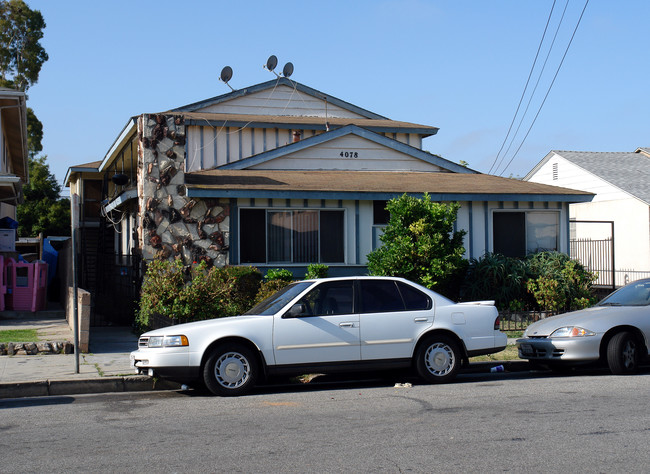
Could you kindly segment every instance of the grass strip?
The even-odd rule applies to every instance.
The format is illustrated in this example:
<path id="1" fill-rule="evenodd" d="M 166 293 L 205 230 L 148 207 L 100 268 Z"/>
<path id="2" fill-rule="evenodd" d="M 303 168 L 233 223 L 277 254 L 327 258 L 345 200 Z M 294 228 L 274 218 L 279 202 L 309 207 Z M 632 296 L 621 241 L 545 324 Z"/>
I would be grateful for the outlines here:
<path id="1" fill-rule="evenodd" d="M 39 341 L 36 329 L 12 329 L 10 330 L 0 330 L 0 343 L 6 343 L 35 342 Z"/>

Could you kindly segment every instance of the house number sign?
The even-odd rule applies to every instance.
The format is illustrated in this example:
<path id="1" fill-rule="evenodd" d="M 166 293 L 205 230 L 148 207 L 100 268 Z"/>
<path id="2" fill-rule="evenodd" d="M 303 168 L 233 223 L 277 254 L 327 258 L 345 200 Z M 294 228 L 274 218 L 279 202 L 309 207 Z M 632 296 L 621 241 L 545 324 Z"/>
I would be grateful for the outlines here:
<path id="1" fill-rule="evenodd" d="M 341 151 L 340 153 L 340 157 L 349 158 L 357 158 L 359 157 L 359 153 L 355 151 Z"/>

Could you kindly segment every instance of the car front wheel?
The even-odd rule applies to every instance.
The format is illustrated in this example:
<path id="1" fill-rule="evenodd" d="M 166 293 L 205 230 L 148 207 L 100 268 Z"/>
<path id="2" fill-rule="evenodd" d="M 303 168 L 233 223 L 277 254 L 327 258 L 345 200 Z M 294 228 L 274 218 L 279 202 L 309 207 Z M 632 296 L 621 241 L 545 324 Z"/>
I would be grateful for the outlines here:
<path id="1" fill-rule="evenodd" d="M 607 359 L 608 365 L 612 373 L 616 375 L 621 375 L 630 374 L 636 372 L 638 366 L 639 350 L 637 342 L 633 335 L 629 332 L 620 332 L 612 337 L 607 346 Z"/>
<path id="2" fill-rule="evenodd" d="M 434 383 L 443 383 L 451 381 L 456 375 L 461 363 L 461 356 L 457 344 L 452 340 L 443 336 L 427 339 L 419 348 L 416 355 L 416 368 L 418 373 L 424 380 Z"/>
<path id="3" fill-rule="evenodd" d="M 226 396 L 238 396 L 249 392 L 255 384 L 258 377 L 259 367 L 255 355 L 245 346 L 238 344 L 226 344 L 213 350 L 204 367 L 203 376 L 206 387 L 215 395 Z"/>

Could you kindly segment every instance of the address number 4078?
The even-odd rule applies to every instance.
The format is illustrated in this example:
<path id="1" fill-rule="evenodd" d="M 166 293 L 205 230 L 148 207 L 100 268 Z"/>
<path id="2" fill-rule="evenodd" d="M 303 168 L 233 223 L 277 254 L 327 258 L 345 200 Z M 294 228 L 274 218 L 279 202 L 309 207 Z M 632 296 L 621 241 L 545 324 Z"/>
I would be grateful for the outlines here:
<path id="1" fill-rule="evenodd" d="M 355 151 L 341 151 L 340 153 L 340 157 L 349 158 L 357 158 L 359 157 L 359 153 Z"/>

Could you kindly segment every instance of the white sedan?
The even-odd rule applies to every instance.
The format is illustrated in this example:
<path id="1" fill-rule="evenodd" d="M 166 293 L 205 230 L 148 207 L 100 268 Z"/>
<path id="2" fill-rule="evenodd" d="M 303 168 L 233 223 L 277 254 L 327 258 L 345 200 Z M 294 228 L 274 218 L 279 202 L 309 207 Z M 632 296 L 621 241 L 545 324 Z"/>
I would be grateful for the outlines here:
<path id="1" fill-rule="evenodd" d="M 520 358 L 527 359 L 536 365 L 544 365 L 554 369 L 599 361 L 607 364 L 613 374 L 628 374 L 636 371 L 640 362 L 647 357 L 650 338 L 650 279 L 643 279 L 631 283 L 614 292 L 593 307 L 544 319 L 530 325 L 526 330 L 522 338 L 516 341 Z"/>
<path id="2" fill-rule="evenodd" d="M 499 330 L 499 317 L 493 301 L 462 303 L 457 304 L 426 288 L 401 278 L 383 277 L 344 277 L 294 282 L 253 308 L 244 315 L 182 324 L 147 332 L 139 338 L 138 349 L 129 355 L 137 373 L 153 375 L 191 385 L 203 382 L 212 393 L 225 396 L 242 395 L 267 376 L 387 369 L 406 369 L 414 367 L 422 378 L 429 382 L 447 382 L 454 378 L 461 365 L 473 356 L 498 352 L 506 348 L 507 336 Z"/>

